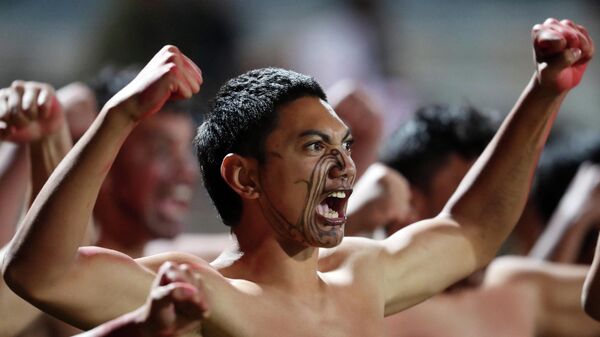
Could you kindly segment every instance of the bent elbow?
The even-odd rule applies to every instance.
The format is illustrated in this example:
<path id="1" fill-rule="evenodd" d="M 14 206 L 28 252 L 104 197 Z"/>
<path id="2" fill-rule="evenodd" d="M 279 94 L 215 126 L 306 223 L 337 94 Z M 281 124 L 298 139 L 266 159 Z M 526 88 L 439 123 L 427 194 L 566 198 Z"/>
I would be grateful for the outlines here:
<path id="1" fill-rule="evenodd" d="M 8 254 L 5 250 L 2 255 L 2 261 L 1 270 L 4 283 L 15 293 L 21 297 L 28 300 L 37 298 L 37 295 L 42 287 L 44 282 L 36 278 L 36 276 L 32 273 L 25 269 L 17 258 Z"/>

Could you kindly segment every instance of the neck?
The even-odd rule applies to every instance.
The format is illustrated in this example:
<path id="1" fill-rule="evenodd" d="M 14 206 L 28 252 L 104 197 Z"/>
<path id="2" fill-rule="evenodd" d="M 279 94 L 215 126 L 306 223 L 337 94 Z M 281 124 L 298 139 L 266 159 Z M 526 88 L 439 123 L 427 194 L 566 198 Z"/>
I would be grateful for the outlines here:
<path id="1" fill-rule="evenodd" d="M 228 256 L 237 256 L 234 262 L 220 270 L 227 278 L 243 279 L 263 285 L 284 288 L 288 291 L 310 291 L 321 284 L 317 271 L 318 248 L 287 241 L 278 237 L 268 224 L 260 226 L 247 223 L 240 223 L 234 229 L 234 233 L 239 243 Z"/>

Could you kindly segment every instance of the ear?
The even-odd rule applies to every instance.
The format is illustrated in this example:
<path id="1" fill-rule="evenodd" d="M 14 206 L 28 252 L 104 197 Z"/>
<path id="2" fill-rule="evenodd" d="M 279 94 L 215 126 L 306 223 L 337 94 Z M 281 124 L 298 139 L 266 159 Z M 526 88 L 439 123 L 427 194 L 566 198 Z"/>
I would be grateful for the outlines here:
<path id="1" fill-rule="evenodd" d="M 427 215 L 427 199 L 423 191 L 419 188 L 412 185 L 410 186 L 411 196 L 410 203 L 412 210 L 412 217 L 411 222 L 415 222 L 423 219 L 425 213 Z"/>
<path id="2" fill-rule="evenodd" d="M 258 183 L 257 171 L 257 160 L 253 158 L 247 158 L 234 153 L 230 153 L 224 157 L 221 166 L 221 175 L 226 182 L 237 194 L 246 199 L 257 199 L 260 195 L 260 187 Z"/>

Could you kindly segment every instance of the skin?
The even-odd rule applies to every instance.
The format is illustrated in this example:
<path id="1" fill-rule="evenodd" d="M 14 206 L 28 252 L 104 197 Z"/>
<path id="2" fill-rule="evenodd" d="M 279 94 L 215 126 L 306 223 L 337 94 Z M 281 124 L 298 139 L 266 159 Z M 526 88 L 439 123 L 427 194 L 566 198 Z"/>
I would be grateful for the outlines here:
<path id="1" fill-rule="evenodd" d="M 600 166 L 589 163 L 583 163 L 569 185 L 548 223 L 547 227 L 538 241 L 529 254 L 532 257 L 566 263 L 583 263 L 579 258 L 590 256 L 589 252 L 581 252 L 586 237 L 592 229 L 598 228 L 599 210 L 597 206 L 600 196 Z"/>
<path id="2" fill-rule="evenodd" d="M 14 81 L 10 87 L 0 89 L 0 121 L 6 122 L 7 128 L 0 128 L 0 139 L 4 141 L 0 146 L 8 146 L 10 142 L 14 143 L 17 151 L 15 161 L 9 164 L 3 178 L 11 178 L 9 182 L 2 184 L 1 195 L 10 194 L 10 202 L 2 203 L 2 214 L 10 214 L 16 211 L 14 207 L 24 201 L 15 191 L 24 190 L 31 180 L 31 199 L 35 197 L 50 174 L 71 147 L 71 142 L 67 126 L 64 122 L 64 111 L 58 102 L 53 88 L 48 84 L 36 82 Z M 2 280 L 0 284 L 0 317 L 14 317 L 14 319 L 0 321 L 0 335 L 7 336 L 17 335 L 33 322 L 40 314 L 39 310 L 16 295 Z M 12 217 L 12 222 L 9 227 L 11 237 L 15 226 L 16 217 Z M 4 258 L 6 247 L 0 250 L 0 261 Z"/>
<path id="3" fill-rule="evenodd" d="M 162 216 L 161 201 L 169 198 L 171 186 L 184 185 L 190 191 L 197 178 L 197 165 L 191 157 L 192 122 L 188 114 L 163 111 L 150 119 L 144 120 L 122 148 L 120 164 L 112 170 L 113 175 L 118 177 L 107 180 L 100 196 L 101 205 L 97 205 L 99 218 L 105 225 L 102 229 L 99 245 L 119 250 L 131 256 L 141 256 L 146 242 L 152 238 L 173 236 L 182 229 L 181 221 L 190 206 L 181 202 L 174 204 L 176 210 Z M 57 98 L 61 104 L 55 105 L 50 113 L 40 113 L 44 104 L 24 106 L 19 109 L 8 109 L 9 113 L 17 113 L 29 117 L 9 134 L 5 134 L 6 139 L 23 143 L 19 148 L 5 141 L 1 148 L 14 149 L 15 162 L 7 166 L 3 179 L 7 179 L 1 191 L 10 199 L 1 204 L 6 214 L 17 212 L 22 207 L 12 185 L 17 186 L 24 190 L 27 185 L 29 162 L 34 163 L 35 180 L 40 182 L 34 196 L 63 156 L 71 146 L 65 137 L 57 137 L 67 125 L 73 138 L 79 138 L 96 114 L 96 104 L 92 91 L 81 83 L 73 83 L 55 92 L 49 85 L 43 83 L 15 81 L 12 87 L 2 89 L 5 98 L 10 90 L 22 98 L 13 102 L 23 102 L 26 97 L 39 94 L 44 89 L 50 92 L 49 99 Z M 9 320 L 0 325 L 0 335 L 15 335 L 34 320 L 41 313 L 11 291 L 2 281 L 0 285 L 0 311 L 16 315 L 19 319 Z M 77 330 L 49 316 L 36 320 L 36 328 L 30 327 L 31 335 L 50 330 L 60 335 L 71 335 Z M 199 251 L 200 256 L 215 255 L 227 244 L 221 243 L 216 247 Z M 138 194 L 116 197 L 111 186 L 115 185 Z M 91 225 L 85 243 L 97 242 Z M 11 237 L 14 232 L 14 222 L 8 228 Z M 143 209 L 154 211 L 150 214 L 144 214 Z M 194 240 L 194 248 L 199 244 Z M 35 150 L 30 154 L 29 147 Z"/>
<path id="4" fill-rule="evenodd" d="M 343 80 L 334 84 L 327 92 L 327 96 L 330 103 L 338 115 L 349 127 L 352 131 L 353 136 L 356 142 L 353 146 L 352 152 L 352 156 L 356 166 L 357 178 L 361 176 L 369 166 L 377 160 L 377 150 L 383 134 L 383 125 L 384 123 L 382 115 L 374 103 L 372 97 L 355 82 L 348 80 Z"/>
<path id="5" fill-rule="evenodd" d="M 273 151 L 268 151 L 266 162 L 260 169 L 261 173 L 259 177 L 263 195 L 259 200 L 264 217 L 268 219 L 271 225 L 284 240 L 296 241 L 304 245 L 330 247 L 337 246 L 343 237 L 342 215 L 334 221 L 329 221 L 315 212 L 316 206 L 322 202 L 328 191 L 345 190 L 348 198 L 355 174 L 355 167 L 350 157 L 351 136 L 348 129 L 325 102 L 316 102 L 314 98 L 300 98 L 281 109 L 280 125 L 301 125 L 290 130 L 275 131 L 267 139 L 267 148 L 273 147 Z M 339 145 L 333 143 L 334 139 L 324 130 L 305 129 L 300 118 L 320 118 L 323 109 L 327 110 L 332 121 L 327 121 L 343 131 L 339 136 L 342 140 Z M 343 172 L 345 178 L 335 186 L 326 180 L 333 170 Z M 290 193 L 298 196 L 286 204 L 277 203 L 277 196 L 282 193 Z M 294 166 L 300 169 L 297 177 L 290 177 L 282 171 Z M 283 213 L 302 204 L 299 214 L 287 216 Z M 312 160 L 299 163 L 298 153 L 305 153 Z M 270 177 L 286 176 L 286 182 Z M 303 116 L 297 113 L 303 108 Z M 287 192 L 288 185 L 292 192 Z"/>
<path id="6" fill-rule="evenodd" d="M 524 336 L 600 336 L 600 328 L 598 324 L 584 314 L 578 303 L 584 276 L 588 267 L 545 262 L 526 258 L 512 257 L 496 258 L 488 269 L 482 285 L 476 289 L 469 289 L 454 293 L 439 295 L 401 313 L 386 319 L 387 336 L 418 336 L 429 337 L 448 336 Z"/>
<path id="7" fill-rule="evenodd" d="M 223 159 L 221 173 L 225 181 L 242 199 L 242 218 L 234 230 L 239 243 L 238 254 L 227 264 L 216 268 L 199 259 L 175 253 L 137 261 L 113 251 L 96 248 L 78 248 L 77 242 L 83 234 L 83 224 L 92 211 L 92 205 L 106 174 L 124 140 L 140 120 L 157 112 L 167 99 L 190 96 L 199 90 L 201 76 L 197 67 L 174 47 L 168 46 L 159 52 L 133 81 L 113 98 L 49 180 L 27 215 L 22 228 L 9 248 L 4 267 L 6 283 L 22 296 L 64 319 L 82 327 L 91 327 L 132 311 L 144 304 L 156 272 L 151 266 L 170 260 L 197 264 L 193 275 L 201 280 L 211 315 L 203 320 L 198 333 L 205 336 L 279 336 L 283 330 L 290 336 L 367 336 L 383 334 L 383 317 L 396 313 L 422 301 L 482 267 L 490 261 L 516 222 L 525 203 L 535 165 L 559 107 L 567 92 L 578 83 L 593 52 L 593 46 L 583 30 L 570 23 L 553 20 L 534 28 L 533 43 L 539 65 L 534 77 L 488 147 L 463 180 L 440 215 L 405 228 L 383 241 L 347 237 L 337 247 L 326 249 L 306 244 L 312 239 L 308 230 L 301 240 L 286 237 L 273 228 L 286 223 L 274 223 L 265 216 L 262 191 L 280 191 L 273 203 L 289 224 L 301 216 L 306 204 L 307 188 L 296 181 L 308 179 L 322 155 L 304 151 L 296 137 L 309 130 L 318 130 L 330 138 L 326 148 L 335 148 L 342 153 L 347 130 L 319 99 L 309 97 L 307 102 L 292 101 L 287 109 L 302 108 L 307 118 L 298 121 L 281 107 L 279 125 L 267 138 L 266 152 L 278 152 L 289 159 L 270 162 L 262 170 L 256 160 L 232 154 Z M 349 165 L 341 169 L 334 165 L 328 173 L 325 189 L 343 187 L 353 176 Z M 555 32 L 555 26 L 569 27 L 569 35 Z M 59 247 L 49 241 L 60 233 L 63 238 Z M 86 297 L 84 302 L 66 295 L 74 292 Z"/>
<path id="8" fill-rule="evenodd" d="M 151 118 L 143 120 L 127 139 L 102 187 L 95 209 L 95 215 L 102 227 L 98 245 L 123 252 L 134 257 L 144 256 L 144 249 L 148 241 L 159 238 L 170 239 L 180 234 L 184 228 L 184 221 L 188 215 L 191 199 L 198 177 L 198 168 L 192 154 L 191 143 L 193 136 L 193 123 L 190 117 L 184 113 L 162 111 Z"/>

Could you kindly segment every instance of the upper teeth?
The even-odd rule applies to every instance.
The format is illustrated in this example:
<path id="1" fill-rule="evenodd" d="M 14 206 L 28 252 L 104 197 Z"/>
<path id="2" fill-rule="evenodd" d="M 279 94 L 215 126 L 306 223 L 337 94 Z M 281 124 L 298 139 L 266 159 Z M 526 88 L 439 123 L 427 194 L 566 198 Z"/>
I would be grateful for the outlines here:
<path id="1" fill-rule="evenodd" d="M 345 192 L 343 191 L 335 191 L 337 192 L 332 192 L 327 196 L 330 197 L 341 198 L 345 198 L 346 196 Z"/>
<path id="2" fill-rule="evenodd" d="M 193 195 L 193 188 L 190 186 L 183 184 L 177 184 L 171 191 L 171 197 L 177 201 L 184 202 L 188 202 L 192 199 Z"/>

